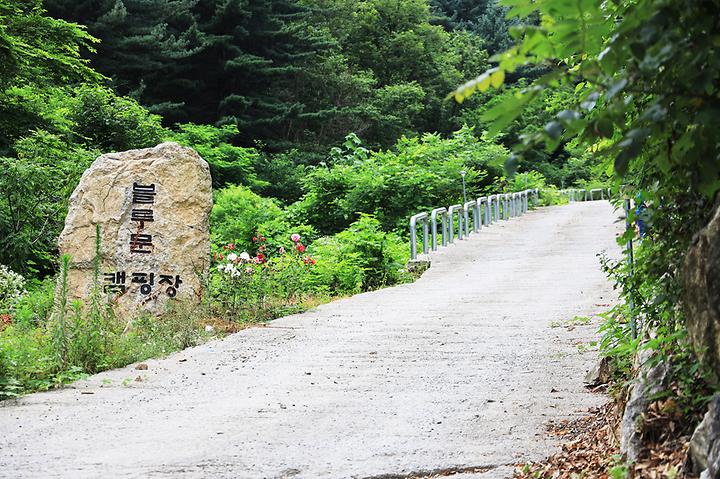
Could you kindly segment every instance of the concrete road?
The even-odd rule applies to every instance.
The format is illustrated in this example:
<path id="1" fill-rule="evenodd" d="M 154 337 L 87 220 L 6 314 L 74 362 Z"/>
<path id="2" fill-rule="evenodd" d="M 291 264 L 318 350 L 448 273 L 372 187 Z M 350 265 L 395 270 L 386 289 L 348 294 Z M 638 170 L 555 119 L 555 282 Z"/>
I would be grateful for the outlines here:
<path id="1" fill-rule="evenodd" d="M 599 267 L 598 253 L 619 254 L 614 238 L 621 228 L 609 203 L 601 201 L 541 209 L 486 229 L 434 256 L 433 265 L 417 282 L 336 301 L 306 313 L 276 320 L 267 327 L 252 329 L 148 363 L 149 371 L 138 371 L 130 367 L 100 374 L 61 390 L 30 395 L 19 400 L 0 403 L 0 477 L 275 478 L 391 478 L 449 476 L 455 479 L 509 477 L 516 462 L 542 458 L 557 447 L 543 432 L 548 421 L 577 415 L 604 399 L 585 390 L 581 380 L 596 356 L 583 348 L 594 336 L 597 324 L 557 327 L 557 323 L 607 310 L 617 300 Z"/>

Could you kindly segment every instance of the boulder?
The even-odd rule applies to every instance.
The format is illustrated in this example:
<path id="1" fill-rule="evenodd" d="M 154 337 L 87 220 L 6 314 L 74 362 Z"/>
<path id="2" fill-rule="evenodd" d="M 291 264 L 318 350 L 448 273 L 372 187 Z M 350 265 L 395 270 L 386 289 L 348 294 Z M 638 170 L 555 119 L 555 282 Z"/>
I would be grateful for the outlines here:
<path id="1" fill-rule="evenodd" d="M 716 479 L 720 479 L 720 394 L 716 394 L 711 401 L 707 412 L 702 421 L 695 430 L 691 438 L 688 454 L 693 467 L 694 472 L 702 477 Z"/>
<path id="2" fill-rule="evenodd" d="M 620 449 L 630 462 L 634 462 L 638 460 L 642 445 L 642 432 L 644 419 L 653 397 L 664 390 L 670 369 L 670 364 L 664 361 L 654 366 L 649 365 L 652 355 L 652 351 L 648 349 L 641 349 L 635 359 L 635 370 L 639 372 L 635 382 L 631 389 L 629 399 L 626 405 L 620 427 Z"/>
<path id="3" fill-rule="evenodd" d="M 589 387 L 594 387 L 609 383 L 612 378 L 610 362 L 610 357 L 605 356 L 598 359 L 594 366 L 588 371 L 584 379 L 584 383 Z"/>
<path id="4" fill-rule="evenodd" d="M 143 310 L 157 314 L 166 310 L 166 302 L 174 297 L 198 302 L 204 292 L 201 279 L 207 272 L 210 258 L 209 217 L 212 206 L 212 191 L 209 165 L 194 151 L 174 143 L 163 143 L 153 148 L 106 154 L 98 157 L 84 174 L 70 199 L 69 210 L 59 241 L 60 252 L 71 256 L 68 278 L 68 299 L 88 299 L 94 290 L 110 299 L 117 315 L 128 318 Z M 96 227 L 99 227 L 100 252 L 98 278 L 95 277 Z"/>
<path id="5" fill-rule="evenodd" d="M 695 237 L 685 257 L 683 274 L 684 288 L 684 303 L 686 319 L 686 324 L 690 341 L 700 360 L 712 368 L 716 380 L 720 379 L 720 207 L 716 207 L 711 220 Z"/>

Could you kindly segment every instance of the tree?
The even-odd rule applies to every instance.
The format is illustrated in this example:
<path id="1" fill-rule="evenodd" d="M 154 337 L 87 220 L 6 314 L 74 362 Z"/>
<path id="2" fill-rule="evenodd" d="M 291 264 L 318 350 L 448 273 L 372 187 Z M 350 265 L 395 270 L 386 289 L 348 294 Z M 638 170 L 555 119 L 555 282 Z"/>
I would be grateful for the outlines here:
<path id="1" fill-rule="evenodd" d="M 80 49 L 92 50 L 96 40 L 80 26 L 46 16 L 40 0 L 0 0 L 0 63 L 0 88 L 4 89 L 12 85 L 31 83 L 45 86 L 60 82 L 71 82 L 83 80 L 97 80 L 101 77 L 89 68 L 86 60 L 80 57 Z"/>
<path id="2" fill-rule="evenodd" d="M 506 17 L 507 9 L 499 5 L 496 0 L 431 0 L 432 11 L 437 17 L 435 21 L 445 27 L 448 31 L 455 30 L 465 30 L 479 36 L 483 41 L 487 49 L 491 53 L 503 51 L 511 46 L 513 42 L 509 32 L 511 26 L 519 24 L 518 19 L 510 19 Z"/>
<path id="3" fill-rule="evenodd" d="M 96 54 L 90 56 L 93 67 L 113 80 L 114 87 L 121 95 L 129 95 L 174 120 L 183 106 L 183 100 L 174 95 L 176 91 L 193 87 L 183 77 L 184 65 L 181 61 L 200 49 L 200 35 L 196 28 L 190 10 L 196 0 L 45 0 L 49 13 L 57 17 L 86 25 L 91 34 L 101 39 Z"/>

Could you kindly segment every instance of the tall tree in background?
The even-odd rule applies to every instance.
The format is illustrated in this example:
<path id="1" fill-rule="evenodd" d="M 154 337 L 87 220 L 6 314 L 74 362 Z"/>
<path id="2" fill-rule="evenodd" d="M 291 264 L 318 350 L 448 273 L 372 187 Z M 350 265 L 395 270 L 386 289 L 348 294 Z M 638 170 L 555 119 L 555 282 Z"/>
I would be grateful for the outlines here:
<path id="1" fill-rule="evenodd" d="M 435 20 L 449 30 L 461 29 L 469 31 L 481 37 L 487 49 L 491 54 L 503 51 L 512 46 L 513 41 L 509 33 L 509 28 L 519 23 L 517 19 L 506 19 L 508 9 L 499 5 L 496 0 L 431 0 L 432 11 L 439 17 Z"/>
<path id="2" fill-rule="evenodd" d="M 306 114 L 314 113 L 313 106 L 304 102 L 303 84 L 308 74 L 318 62 L 318 57 L 329 48 L 328 38 L 313 29 L 304 21 L 308 13 L 294 0 L 261 0 L 250 2 L 239 0 L 200 0 L 193 10 L 202 39 L 202 50 L 190 58 L 190 79 L 202 95 L 188 95 L 187 111 L 191 120 L 203 122 L 236 122 L 245 144 L 259 138 L 276 147 L 282 147 L 283 142 L 294 137 L 294 120 Z"/>
<path id="3" fill-rule="evenodd" d="M 90 56 L 94 68 L 112 79 L 116 89 L 120 94 L 129 95 L 149 106 L 155 111 L 171 118 L 182 118 L 183 99 L 175 95 L 176 91 L 193 87 L 182 76 L 183 60 L 199 50 L 201 41 L 190 11 L 197 0 L 47 0 L 45 3 L 51 15 L 88 26 L 88 32 L 102 40 L 97 49 L 97 54 Z"/>
<path id="4" fill-rule="evenodd" d="M 457 128 L 456 106 L 442 99 L 464 77 L 488 66 L 485 44 L 475 32 L 460 30 L 449 31 L 432 23 L 433 15 L 427 0 L 45 0 L 53 15 L 87 25 L 90 32 L 102 40 L 97 55 L 89 55 L 95 68 L 112 79 L 118 93 L 131 95 L 153 111 L 162 114 L 166 125 L 189 122 L 236 125 L 240 133 L 237 142 L 248 147 L 259 141 L 272 152 L 297 148 L 319 157 L 351 131 L 361 134 L 371 146 L 390 147 L 400 135 L 435 131 L 447 133 Z"/>

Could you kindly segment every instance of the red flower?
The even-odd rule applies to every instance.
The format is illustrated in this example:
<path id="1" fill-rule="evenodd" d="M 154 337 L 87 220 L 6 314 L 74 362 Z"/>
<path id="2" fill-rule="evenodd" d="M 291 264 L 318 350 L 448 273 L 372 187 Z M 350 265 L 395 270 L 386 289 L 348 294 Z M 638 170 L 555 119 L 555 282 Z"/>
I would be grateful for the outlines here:
<path id="1" fill-rule="evenodd" d="M 252 240 L 253 242 L 257 242 L 258 238 L 255 236 L 253 236 Z"/>
<path id="2" fill-rule="evenodd" d="M 266 240 L 267 239 L 263 236 L 260 236 L 259 240 L 262 242 L 265 242 Z"/>
<path id="3" fill-rule="evenodd" d="M 263 252 L 266 251 L 266 247 L 265 245 L 261 245 L 259 248 L 259 251 Z"/>
<path id="4" fill-rule="evenodd" d="M 258 253 L 257 256 L 258 261 L 262 263 L 263 262 L 265 262 L 265 255 L 262 253 Z"/>
<path id="5" fill-rule="evenodd" d="M 228 247 L 230 250 L 234 250 L 235 249 L 235 245 L 236 244 L 232 243 L 228 245 Z"/>
<path id="6" fill-rule="evenodd" d="M 10 315 L 8 314 L 1 314 L 0 317 L 0 322 L 7 325 L 11 323 L 12 321 L 12 319 Z"/>
<path id="7" fill-rule="evenodd" d="M 305 246 L 303 244 L 299 243 L 296 246 L 296 250 L 301 253 L 303 253 L 305 250 Z"/>
<path id="8" fill-rule="evenodd" d="M 308 256 L 306 256 L 303 260 L 306 265 L 314 265 L 316 264 L 316 260 L 315 259 Z"/>
<path id="9" fill-rule="evenodd" d="M 222 260 L 224 259 L 223 254 L 219 254 L 219 259 Z"/>

